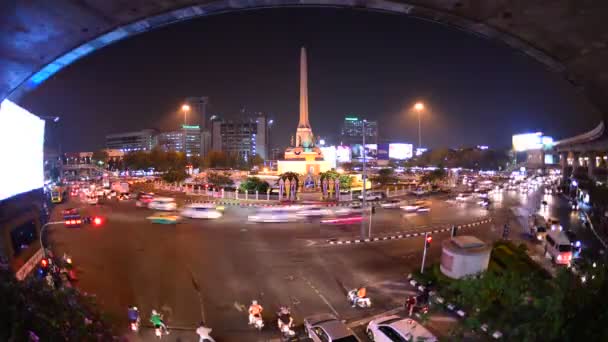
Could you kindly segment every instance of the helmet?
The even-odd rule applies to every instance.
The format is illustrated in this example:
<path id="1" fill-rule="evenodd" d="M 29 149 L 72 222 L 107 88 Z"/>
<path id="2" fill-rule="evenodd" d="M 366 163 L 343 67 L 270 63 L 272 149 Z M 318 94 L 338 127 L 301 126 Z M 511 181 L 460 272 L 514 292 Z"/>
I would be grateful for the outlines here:
<path id="1" fill-rule="evenodd" d="M 154 308 L 152 311 L 152 315 L 158 315 L 158 313 Z"/>
<path id="2" fill-rule="evenodd" d="M 258 305 L 258 301 L 256 300 L 252 300 L 252 305 Z"/>
<path id="3" fill-rule="evenodd" d="M 280 313 L 283 314 L 289 314 L 290 312 L 289 308 L 286 306 L 282 306 L 280 309 Z"/>

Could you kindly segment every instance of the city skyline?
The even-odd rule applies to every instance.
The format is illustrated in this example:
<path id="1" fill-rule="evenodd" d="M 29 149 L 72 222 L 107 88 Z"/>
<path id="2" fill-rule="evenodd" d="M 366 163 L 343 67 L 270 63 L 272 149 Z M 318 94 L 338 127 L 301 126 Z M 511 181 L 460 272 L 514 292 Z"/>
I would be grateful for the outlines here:
<path id="1" fill-rule="evenodd" d="M 597 116 L 571 92 L 567 83 L 544 70 L 542 66 L 513 50 L 456 30 L 406 17 L 332 9 L 275 9 L 223 15 L 177 24 L 115 44 L 77 62 L 55 76 L 24 99 L 24 105 L 32 111 L 62 116 L 61 124 L 51 128 L 48 141 L 53 145 L 61 144 L 64 151 L 103 147 L 103 135 L 146 128 L 157 128 L 164 131 L 173 130 L 183 118 L 180 108 L 187 97 L 208 96 L 207 117 L 216 114 L 228 119 L 239 118 L 243 106 L 247 111 L 267 113 L 275 122 L 271 147 L 287 146 L 298 107 L 298 49 L 306 44 L 311 60 L 309 74 L 311 109 L 310 121 L 318 136 L 337 136 L 343 117 L 351 115 L 379 121 L 379 140 L 415 142 L 417 138 L 417 120 L 408 108 L 421 99 L 428 105 L 428 113 L 421 119 L 425 145 L 431 147 L 447 147 L 485 145 L 509 146 L 511 134 L 540 130 L 557 138 L 585 131 L 597 124 Z M 581 107 L 589 114 L 568 125 L 554 118 L 563 117 Z M 69 133 L 94 121 L 96 129 L 81 138 Z M 315 26 L 302 19 L 312 13 L 319 19 Z M 357 27 L 363 19 L 375 29 L 367 31 Z M 192 46 L 189 42 L 204 39 L 204 43 Z M 280 27 L 290 27 L 282 32 L 276 32 Z"/>

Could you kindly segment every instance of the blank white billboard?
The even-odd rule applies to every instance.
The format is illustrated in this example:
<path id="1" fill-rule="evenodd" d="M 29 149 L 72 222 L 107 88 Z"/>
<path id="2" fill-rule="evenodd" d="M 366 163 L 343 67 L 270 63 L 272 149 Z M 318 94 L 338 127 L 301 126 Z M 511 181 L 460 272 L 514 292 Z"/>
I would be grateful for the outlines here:
<path id="1" fill-rule="evenodd" d="M 351 160 L 351 150 L 349 146 L 337 146 L 336 151 L 336 156 L 337 162 L 341 163 L 350 162 Z"/>
<path id="2" fill-rule="evenodd" d="M 409 159 L 413 157 L 413 146 L 412 144 L 400 143 L 393 143 L 389 144 L 389 158 L 392 159 L 402 160 Z"/>
<path id="3" fill-rule="evenodd" d="M 35 189 L 42 188 L 44 183 L 43 158 L 44 132 L 45 121 L 7 99 L 0 103 L 0 154 L 4 162 L 0 168 L 0 200 Z"/>

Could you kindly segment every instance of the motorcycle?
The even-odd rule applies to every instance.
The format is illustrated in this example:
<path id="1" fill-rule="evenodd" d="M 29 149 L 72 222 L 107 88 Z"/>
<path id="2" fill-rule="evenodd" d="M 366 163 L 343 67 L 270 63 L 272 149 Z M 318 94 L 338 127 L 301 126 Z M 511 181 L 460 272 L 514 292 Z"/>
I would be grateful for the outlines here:
<path id="1" fill-rule="evenodd" d="M 140 318 L 138 309 L 135 307 L 131 308 L 128 310 L 133 310 L 137 318 L 135 319 L 130 318 L 129 320 L 130 322 L 130 330 L 136 333 L 140 332 L 139 331 L 140 325 Z"/>
<path id="2" fill-rule="evenodd" d="M 264 323 L 261 315 L 254 315 L 253 320 L 253 326 L 260 331 L 261 331 L 264 326 Z"/>
<path id="3" fill-rule="evenodd" d="M 364 298 L 358 298 L 356 304 L 357 307 L 363 308 L 367 308 L 371 307 L 371 300 L 368 296 Z M 349 291 L 347 296 L 347 300 L 351 303 L 355 303 L 355 298 L 357 298 L 357 289 L 352 289 L 354 290 Z"/>

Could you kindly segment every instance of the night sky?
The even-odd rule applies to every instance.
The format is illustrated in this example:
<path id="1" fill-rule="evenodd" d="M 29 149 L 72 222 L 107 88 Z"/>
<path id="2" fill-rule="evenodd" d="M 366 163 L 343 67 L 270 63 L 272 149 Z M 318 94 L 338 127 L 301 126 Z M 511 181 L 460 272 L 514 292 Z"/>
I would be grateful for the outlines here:
<path id="1" fill-rule="evenodd" d="M 546 71 L 542 65 L 521 53 L 494 42 L 442 25 L 403 16 L 351 10 L 307 8 L 303 9 L 268 9 L 213 16 L 169 26 L 122 41 L 88 56 L 65 69 L 27 96 L 21 104 L 38 115 L 61 115 L 60 125 L 51 127 L 48 139 L 50 145 L 61 144 L 63 151 L 90 151 L 104 147 L 106 134 L 149 128 L 173 130 L 184 120 L 179 108 L 186 96 L 210 96 L 208 113 L 230 118 L 238 117 L 241 108 L 268 113 L 277 122 L 272 137 L 273 145 L 285 146 L 296 129 L 298 109 L 299 48 L 304 44 L 308 48 L 310 118 L 314 134 L 324 136 L 336 135 L 345 114 L 379 120 L 380 141 L 415 142 L 417 138 L 417 119 L 408 109 L 417 100 L 425 101 L 430 110 L 423 119 L 423 145 L 431 147 L 447 146 L 454 147 L 480 144 L 503 147 L 510 145 L 511 134 L 539 130 L 558 139 L 594 128 L 600 119 L 561 77 Z"/>

